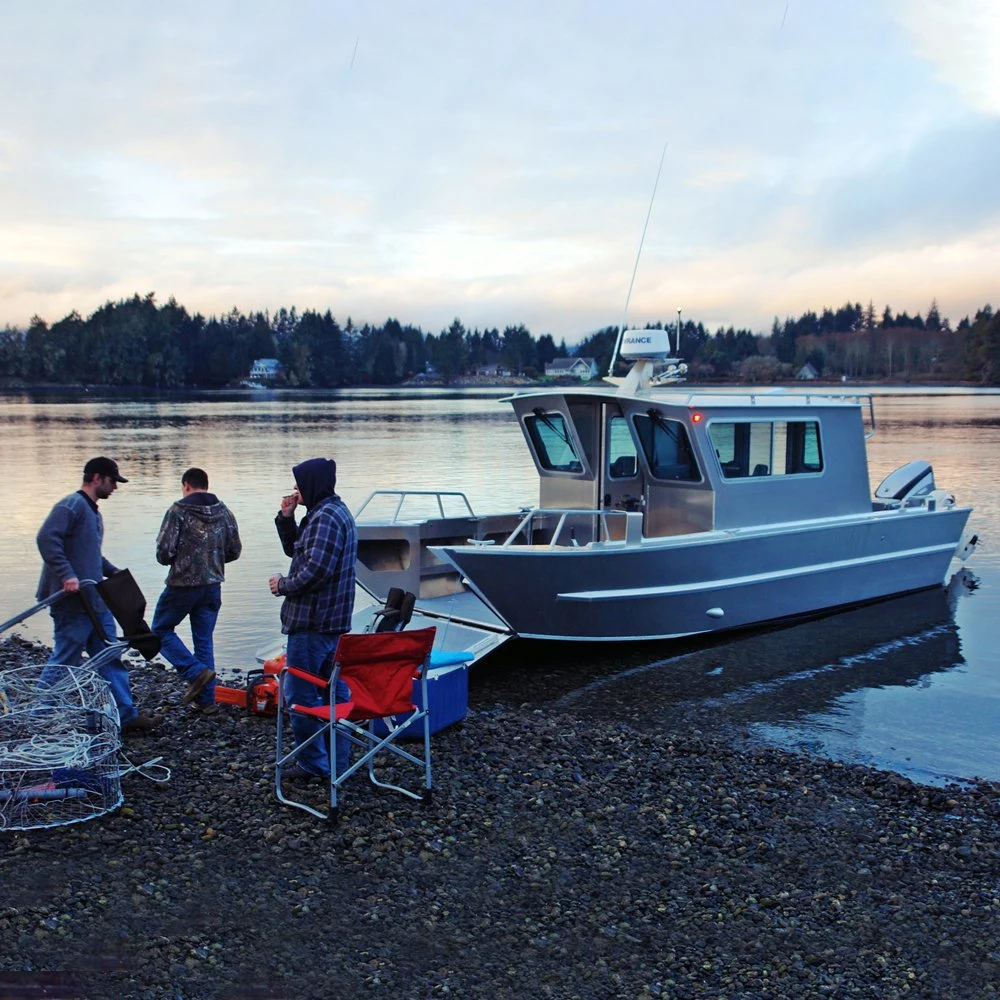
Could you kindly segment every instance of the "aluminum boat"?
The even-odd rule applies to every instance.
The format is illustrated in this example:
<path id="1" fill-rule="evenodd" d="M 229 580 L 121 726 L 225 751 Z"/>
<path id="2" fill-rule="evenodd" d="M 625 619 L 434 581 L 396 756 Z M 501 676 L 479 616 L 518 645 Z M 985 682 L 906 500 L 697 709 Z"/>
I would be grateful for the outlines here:
<path id="1" fill-rule="evenodd" d="M 871 492 L 865 444 L 876 428 L 871 394 L 812 390 L 706 391 L 672 382 L 682 369 L 662 362 L 669 354 L 669 337 L 660 331 L 640 331 L 644 336 L 625 337 L 621 355 L 636 361 L 624 385 L 525 392 L 508 398 L 540 478 L 536 508 L 477 515 L 462 493 L 427 490 L 375 490 L 359 511 L 358 583 L 380 601 L 393 586 L 415 593 L 420 614 L 457 630 L 453 641 L 482 652 L 513 635 L 538 639 L 592 641 L 660 639 L 745 627 L 943 585 L 952 557 L 966 557 L 976 542 L 966 531 L 971 509 L 937 486 L 930 463 L 917 459 L 896 470 Z M 408 509 L 431 497 L 435 516 L 409 516 Z M 371 513 L 388 501 L 392 509 L 383 517 Z M 657 362 L 669 384 L 656 385 Z"/>

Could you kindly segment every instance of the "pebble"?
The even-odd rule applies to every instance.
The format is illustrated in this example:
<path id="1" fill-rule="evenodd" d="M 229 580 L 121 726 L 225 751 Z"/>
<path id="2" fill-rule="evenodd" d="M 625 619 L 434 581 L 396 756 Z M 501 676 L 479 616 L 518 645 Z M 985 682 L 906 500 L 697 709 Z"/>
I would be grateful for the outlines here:
<path id="1" fill-rule="evenodd" d="M 893 774 L 753 746 L 704 724 L 695 732 L 652 733 L 590 716 L 583 725 L 570 706 L 540 701 L 484 704 L 492 689 L 475 691 L 467 720 L 433 736 L 434 798 L 427 806 L 373 788 L 363 777 L 346 787 L 336 827 L 278 804 L 270 778 L 275 720 L 232 708 L 206 718 L 179 705 L 182 684 L 171 670 L 134 663 L 133 686 L 145 710 L 162 708 L 167 718 L 157 733 L 128 739 L 125 750 L 133 761 L 162 756 L 172 778 L 161 786 L 133 772 L 122 780 L 127 806 L 88 822 L 45 830 L 0 833 L 0 996 L 57 995 L 96 998 L 321 998 L 385 992 L 408 997 L 711 998 L 1000 998 L 1000 788 L 993 783 L 930 790 Z M 47 650 L 15 638 L 0 644 L 0 669 L 44 660 Z"/>

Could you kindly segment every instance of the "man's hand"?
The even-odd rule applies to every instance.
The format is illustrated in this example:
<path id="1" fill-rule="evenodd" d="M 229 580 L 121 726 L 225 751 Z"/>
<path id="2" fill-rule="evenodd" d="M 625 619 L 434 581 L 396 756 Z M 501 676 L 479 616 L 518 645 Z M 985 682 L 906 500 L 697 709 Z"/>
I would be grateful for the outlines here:
<path id="1" fill-rule="evenodd" d="M 79 591 L 80 587 L 79 579 L 75 577 L 72 577 L 64 581 L 62 588 L 64 593 L 71 593 Z"/>
<path id="2" fill-rule="evenodd" d="M 278 586 L 282 576 L 279 574 L 273 574 L 269 580 L 269 584 L 272 595 L 279 596 Z"/>
<path id="3" fill-rule="evenodd" d="M 294 511 L 300 500 L 300 496 L 297 489 L 290 494 L 283 497 L 281 501 L 280 512 L 283 517 L 289 517 L 293 516 Z"/>

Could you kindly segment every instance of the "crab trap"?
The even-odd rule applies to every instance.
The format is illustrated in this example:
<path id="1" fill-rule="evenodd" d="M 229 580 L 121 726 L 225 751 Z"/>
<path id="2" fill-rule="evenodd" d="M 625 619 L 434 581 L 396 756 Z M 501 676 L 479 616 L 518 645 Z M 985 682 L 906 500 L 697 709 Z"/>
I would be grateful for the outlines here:
<path id="1" fill-rule="evenodd" d="M 57 667 L 58 678 L 50 682 L 51 668 L 43 680 L 44 665 L 33 665 L 0 672 L 0 831 L 55 827 L 93 819 L 117 808 L 124 802 L 120 784 L 119 754 L 121 743 L 118 712 L 107 683 L 92 669 Z"/>

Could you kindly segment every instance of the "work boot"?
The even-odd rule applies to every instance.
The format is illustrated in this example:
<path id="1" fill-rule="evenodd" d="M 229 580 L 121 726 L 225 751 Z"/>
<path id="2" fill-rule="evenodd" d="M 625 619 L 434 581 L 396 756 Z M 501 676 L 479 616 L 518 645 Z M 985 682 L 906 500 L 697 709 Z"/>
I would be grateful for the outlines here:
<path id="1" fill-rule="evenodd" d="M 219 704 L 213 701 L 214 702 L 200 703 L 196 702 L 191 706 L 198 714 L 210 716 L 219 713 Z"/>
<path id="2" fill-rule="evenodd" d="M 121 729 L 122 733 L 132 732 L 135 733 L 145 733 L 154 729 L 162 723 L 164 717 L 157 715 L 147 715 L 140 713 L 121 725 Z"/>
<path id="3" fill-rule="evenodd" d="M 209 668 L 205 668 L 191 681 L 181 699 L 182 704 L 187 704 L 193 701 L 204 688 L 209 683 L 216 677 L 215 672 Z"/>
<path id="4" fill-rule="evenodd" d="M 283 781 L 291 781 L 296 782 L 307 781 L 311 782 L 320 781 L 329 781 L 329 776 L 321 774 L 308 770 L 298 763 L 295 762 L 285 765 L 281 769 L 281 776 Z"/>

